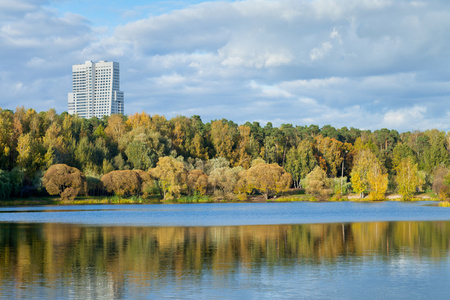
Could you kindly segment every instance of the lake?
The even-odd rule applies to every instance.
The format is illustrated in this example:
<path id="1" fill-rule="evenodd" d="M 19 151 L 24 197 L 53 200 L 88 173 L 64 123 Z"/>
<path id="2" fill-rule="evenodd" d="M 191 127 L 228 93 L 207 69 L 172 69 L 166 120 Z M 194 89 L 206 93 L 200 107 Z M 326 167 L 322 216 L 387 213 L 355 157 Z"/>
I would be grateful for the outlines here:
<path id="1" fill-rule="evenodd" d="M 240 203 L 218 204 L 62 206 L 0 208 L 0 298 L 39 299 L 269 299 L 277 298 L 300 299 L 447 299 L 450 292 L 450 209 L 432 206 L 433 202 L 319 203 L 300 202 L 296 203 Z"/>

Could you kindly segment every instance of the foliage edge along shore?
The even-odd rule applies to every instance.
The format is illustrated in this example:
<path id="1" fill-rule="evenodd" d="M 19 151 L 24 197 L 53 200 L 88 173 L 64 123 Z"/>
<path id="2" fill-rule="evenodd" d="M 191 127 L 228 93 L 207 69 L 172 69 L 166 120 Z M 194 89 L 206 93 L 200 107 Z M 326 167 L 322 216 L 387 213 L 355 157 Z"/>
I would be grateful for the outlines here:
<path id="1" fill-rule="evenodd" d="M 113 115 L 108 117 L 85 119 L 64 112 L 58 115 L 54 109 L 39 112 L 19 106 L 15 111 L 0 108 L 0 205 L 107 203 L 207 202 L 226 201 L 335 201 L 350 200 L 359 201 L 374 200 L 441 200 L 441 206 L 450 206 L 447 200 L 450 194 L 450 134 L 436 129 L 401 133 L 384 128 L 375 131 L 312 125 L 304 126 L 285 124 L 275 128 L 270 122 L 263 127 L 257 122 L 240 124 L 224 119 L 203 123 L 199 116 L 179 116 L 169 119 L 159 115 L 150 115 L 144 112 L 131 115 Z"/>

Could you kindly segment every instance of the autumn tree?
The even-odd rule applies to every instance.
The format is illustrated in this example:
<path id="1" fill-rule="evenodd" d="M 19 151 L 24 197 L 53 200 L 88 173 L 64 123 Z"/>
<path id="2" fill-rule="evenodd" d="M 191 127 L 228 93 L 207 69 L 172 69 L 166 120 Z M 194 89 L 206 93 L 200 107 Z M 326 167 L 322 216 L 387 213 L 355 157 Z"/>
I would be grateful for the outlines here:
<path id="1" fill-rule="evenodd" d="M 230 161 L 232 158 L 233 149 L 234 143 L 234 138 L 237 134 L 236 129 L 232 127 L 230 129 L 229 123 L 225 120 L 216 120 L 211 123 L 211 141 L 214 147 L 215 152 L 217 157 L 222 157 L 226 158 Z"/>
<path id="2" fill-rule="evenodd" d="M 343 143 L 333 138 L 325 137 L 325 138 L 320 135 L 315 137 L 314 141 L 315 145 L 315 150 L 318 156 L 322 157 L 326 163 L 327 169 L 330 175 L 337 177 L 337 172 L 341 165 L 344 158 L 343 152 L 345 152 L 345 148 Z"/>
<path id="3" fill-rule="evenodd" d="M 383 172 L 381 165 L 378 159 L 370 149 L 363 149 L 358 152 L 355 158 L 353 168 L 351 174 L 351 179 L 353 190 L 361 195 L 363 199 L 365 190 L 370 192 L 370 199 L 377 200 L 384 199 L 384 195 L 387 189 L 388 179 L 388 175 Z"/>
<path id="4" fill-rule="evenodd" d="M 323 169 L 318 166 L 316 166 L 306 177 L 303 181 L 303 184 L 305 188 L 306 193 L 312 195 L 318 199 L 322 200 L 326 200 L 331 194 L 330 183 L 326 173 Z"/>
<path id="5" fill-rule="evenodd" d="M 135 129 L 139 127 L 146 127 L 146 128 L 150 127 L 151 123 L 151 118 L 147 113 L 143 112 L 141 113 L 136 113 L 128 117 L 127 122 L 126 120 L 125 124 L 129 131 L 130 130 Z"/>
<path id="6" fill-rule="evenodd" d="M 233 155 L 234 161 L 234 166 L 241 166 L 245 168 L 249 168 L 251 163 L 252 158 L 250 154 L 251 150 L 252 144 L 254 144 L 253 139 L 250 134 L 250 127 L 243 125 L 238 127 L 239 134 L 238 137 L 237 145 Z"/>
<path id="7" fill-rule="evenodd" d="M 125 126 L 124 121 L 122 116 L 117 114 L 112 114 L 108 119 L 108 125 L 105 129 L 105 132 L 107 136 L 117 143 L 122 136 L 125 132 L 126 127 Z"/>
<path id="8" fill-rule="evenodd" d="M 44 175 L 43 180 L 43 184 L 47 191 L 51 195 L 60 195 L 62 200 L 72 200 L 79 195 L 87 195 L 87 183 L 85 175 L 81 171 L 76 168 L 63 164 L 57 164 L 52 166 L 48 169 Z"/>
<path id="9" fill-rule="evenodd" d="M 368 196 L 370 200 L 384 200 L 386 191 L 388 186 L 388 174 L 382 172 L 382 168 L 379 162 L 374 162 L 371 167 L 368 174 L 368 179 L 370 190 L 369 196 Z"/>
<path id="10" fill-rule="evenodd" d="M 244 179 L 245 179 L 247 192 L 248 191 L 255 189 L 265 196 L 266 201 L 271 197 L 280 193 L 288 190 L 291 184 L 291 175 L 288 173 L 281 167 L 277 164 L 269 164 L 261 163 L 252 167 L 239 175 Z"/>
<path id="11" fill-rule="evenodd" d="M 234 199 L 234 193 L 236 185 L 239 179 L 239 175 L 242 170 L 245 170 L 241 167 L 237 167 L 231 168 L 227 166 L 223 166 L 221 167 L 217 167 L 212 170 L 208 178 L 208 181 L 213 190 L 215 197 L 220 199 L 224 198 L 229 199 Z"/>
<path id="12" fill-rule="evenodd" d="M 205 195 L 207 190 L 208 184 L 208 177 L 203 171 L 196 169 L 189 171 L 187 178 L 187 186 L 188 186 L 191 193 L 191 194 L 196 193 L 200 194 L 201 195 Z"/>
<path id="13" fill-rule="evenodd" d="M 151 175 L 157 180 L 163 196 L 163 200 L 169 200 L 179 196 L 186 188 L 186 182 L 187 172 L 185 171 L 183 163 L 172 157 L 164 156 L 166 157 L 160 157 L 156 167 L 150 170 Z"/>
<path id="14" fill-rule="evenodd" d="M 25 170 L 25 174 L 26 174 L 28 178 L 33 178 L 37 171 L 41 169 L 45 164 L 44 157 L 46 152 L 40 138 L 33 137 L 31 133 L 23 134 L 19 136 L 17 148 L 18 155 L 17 158 L 17 165 Z"/>
<path id="15" fill-rule="evenodd" d="M 420 178 L 418 172 L 418 164 L 414 162 L 412 156 L 408 156 L 404 158 L 397 164 L 396 171 L 397 172 L 396 181 L 398 185 L 398 193 L 402 196 L 403 200 L 411 200 L 417 188 L 420 184 Z"/>
<path id="16" fill-rule="evenodd" d="M 444 166 L 439 166 L 434 170 L 433 175 L 433 180 L 432 189 L 435 194 L 437 194 L 440 199 L 446 199 L 450 194 L 450 182 L 448 179 L 450 173 L 448 168 Z"/>
<path id="17" fill-rule="evenodd" d="M 127 197 L 128 196 L 139 195 L 141 190 L 141 186 L 142 180 L 138 172 L 131 170 L 116 170 L 118 171 L 113 171 L 106 174 L 101 177 L 101 181 L 105 190 L 109 193 L 113 193 L 118 196 L 122 197 L 123 196 Z"/>

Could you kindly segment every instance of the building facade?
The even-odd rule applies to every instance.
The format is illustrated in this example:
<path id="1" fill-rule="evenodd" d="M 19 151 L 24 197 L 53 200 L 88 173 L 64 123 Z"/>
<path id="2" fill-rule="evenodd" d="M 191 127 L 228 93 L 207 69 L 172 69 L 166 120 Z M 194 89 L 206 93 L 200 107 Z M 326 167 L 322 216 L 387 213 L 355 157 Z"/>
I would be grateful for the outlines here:
<path id="1" fill-rule="evenodd" d="M 88 118 L 95 117 L 99 118 L 113 114 L 124 114 L 124 94 L 120 89 L 120 80 L 119 63 L 103 61 L 95 62 L 87 61 L 83 64 L 72 65 L 72 93 L 68 93 L 68 114 L 77 115 L 84 118 Z"/>

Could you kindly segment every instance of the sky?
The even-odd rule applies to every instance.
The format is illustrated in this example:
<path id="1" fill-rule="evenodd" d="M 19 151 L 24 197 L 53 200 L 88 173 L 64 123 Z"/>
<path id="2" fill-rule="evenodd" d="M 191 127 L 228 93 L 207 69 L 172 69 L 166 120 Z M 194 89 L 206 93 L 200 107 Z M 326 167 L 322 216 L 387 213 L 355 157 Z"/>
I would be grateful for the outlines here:
<path id="1" fill-rule="evenodd" d="M 225 118 L 241 125 L 247 121 L 278 126 L 282 124 L 332 126 L 375 130 L 383 128 L 395 129 L 401 132 L 428 129 L 450 130 L 450 1 L 446 0 L 254 0 L 228 1 L 60 0 L 0 0 L 0 108 L 13 110 L 19 106 L 44 111 L 54 107 L 59 114 L 67 110 L 67 93 L 71 92 L 71 65 L 92 61 L 106 60 L 120 62 L 121 89 L 125 94 L 125 115 L 143 111 L 151 115 L 158 114 L 168 117 L 200 115 L 204 122 Z"/>

